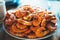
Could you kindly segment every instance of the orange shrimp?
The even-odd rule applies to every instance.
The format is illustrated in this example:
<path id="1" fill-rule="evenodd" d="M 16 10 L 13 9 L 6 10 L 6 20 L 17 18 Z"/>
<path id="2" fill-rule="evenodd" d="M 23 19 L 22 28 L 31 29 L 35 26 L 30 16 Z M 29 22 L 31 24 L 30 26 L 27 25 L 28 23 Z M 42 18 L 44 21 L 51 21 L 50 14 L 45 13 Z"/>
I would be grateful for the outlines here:
<path id="1" fill-rule="evenodd" d="M 43 19 L 41 23 L 41 27 L 45 27 L 46 25 L 46 19 Z"/>
<path id="2" fill-rule="evenodd" d="M 24 30 L 18 29 L 17 29 L 15 24 L 13 24 L 11 29 L 13 32 L 20 33 L 26 31 L 28 29 L 22 29 Z"/>
<path id="3" fill-rule="evenodd" d="M 40 24 L 42 19 L 37 15 L 35 15 L 32 22 L 34 26 L 39 26 L 39 24 Z"/>
<path id="4" fill-rule="evenodd" d="M 21 11 L 21 16 L 23 17 L 28 15 L 25 11 Z"/>
<path id="5" fill-rule="evenodd" d="M 42 12 L 38 12 L 38 14 L 41 18 L 42 17 L 46 14 L 43 13 L 43 10 Z"/>
<path id="6" fill-rule="evenodd" d="M 38 26 L 36 27 L 31 26 L 30 29 L 31 30 L 34 32 L 36 32 L 37 29 L 41 27 Z"/>
<path id="7" fill-rule="evenodd" d="M 17 10 L 14 14 L 17 18 L 21 18 L 22 16 L 20 10 Z"/>
<path id="8" fill-rule="evenodd" d="M 32 19 L 33 15 L 31 14 L 28 15 L 22 18 L 25 20 L 30 21 Z"/>
<path id="9" fill-rule="evenodd" d="M 34 34 L 29 34 L 27 37 L 32 39 L 37 37 L 36 36 L 35 34 Z"/>
<path id="10" fill-rule="evenodd" d="M 31 32 L 31 30 L 28 30 L 23 33 L 26 34 L 27 34 Z"/>
<path id="11" fill-rule="evenodd" d="M 39 24 L 35 19 L 33 22 L 34 27 L 35 26 L 39 26 L 40 22 Z"/>
<path id="12" fill-rule="evenodd" d="M 43 31 L 43 30 L 47 30 L 43 27 L 39 28 L 38 28 L 35 33 L 37 37 L 42 37 L 48 34 L 49 33 L 48 29 L 47 31 Z"/>
<path id="13" fill-rule="evenodd" d="M 33 24 L 32 23 L 27 21 L 25 21 L 21 19 L 17 19 L 17 22 L 21 23 L 21 24 L 29 26 Z"/>
<path id="14" fill-rule="evenodd" d="M 17 28 L 22 29 L 24 29 L 28 27 L 25 25 L 23 25 L 19 23 L 16 24 Z"/>

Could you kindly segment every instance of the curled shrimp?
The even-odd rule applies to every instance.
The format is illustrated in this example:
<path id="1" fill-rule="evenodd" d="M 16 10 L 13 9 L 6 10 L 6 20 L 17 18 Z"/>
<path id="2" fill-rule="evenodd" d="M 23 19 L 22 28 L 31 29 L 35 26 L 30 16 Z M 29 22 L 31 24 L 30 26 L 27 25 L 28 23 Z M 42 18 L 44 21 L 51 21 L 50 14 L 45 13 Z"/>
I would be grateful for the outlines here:
<path id="1" fill-rule="evenodd" d="M 30 21 L 32 19 L 33 15 L 31 14 L 28 15 L 22 18 L 25 20 Z"/>
<path id="2" fill-rule="evenodd" d="M 17 10 L 14 14 L 17 18 L 21 18 L 22 16 L 20 10 Z"/>
<path id="3" fill-rule="evenodd" d="M 32 24 L 35 26 L 39 26 L 39 24 L 40 24 L 42 19 L 37 15 L 35 15 L 33 19 Z"/>
<path id="4" fill-rule="evenodd" d="M 31 32 L 31 31 L 32 30 L 28 30 L 23 33 L 28 34 Z"/>
<path id="5" fill-rule="evenodd" d="M 35 27 L 31 26 L 30 29 L 31 30 L 34 32 L 36 32 L 36 31 L 39 27 L 40 26 Z"/>
<path id="6" fill-rule="evenodd" d="M 52 31 L 56 30 L 57 27 L 55 26 L 51 26 L 54 24 L 51 25 L 50 23 L 48 24 L 47 25 L 48 30 Z"/>
<path id="7" fill-rule="evenodd" d="M 5 23 L 7 25 L 12 25 L 15 21 L 15 16 L 12 14 L 7 14 L 9 13 L 6 14 Z"/>
<path id="8" fill-rule="evenodd" d="M 44 17 L 45 14 L 43 12 L 42 10 L 42 12 L 38 12 L 38 14 L 40 17 Z"/>
<path id="9" fill-rule="evenodd" d="M 57 20 L 56 19 L 52 19 L 54 20 L 51 20 L 51 22 L 56 24 Z"/>
<path id="10" fill-rule="evenodd" d="M 25 21 L 21 19 L 17 19 L 17 22 L 21 23 L 21 24 L 29 26 L 33 24 L 32 23 L 27 21 Z"/>
<path id="11" fill-rule="evenodd" d="M 43 19 L 41 23 L 41 27 L 45 27 L 46 25 L 46 19 Z"/>
<path id="12" fill-rule="evenodd" d="M 16 26 L 18 29 L 24 29 L 28 27 L 25 25 L 23 25 L 19 23 L 17 23 Z"/>
<path id="13" fill-rule="evenodd" d="M 15 24 L 13 24 L 11 29 L 13 32 L 20 33 L 26 31 L 28 29 L 24 29 L 22 30 L 17 28 Z"/>
<path id="14" fill-rule="evenodd" d="M 38 28 L 35 33 L 37 37 L 42 37 L 48 34 L 50 32 L 48 30 L 46 31 L 43 30 L 47 30 L 43 27 L 40 28 Z"/>

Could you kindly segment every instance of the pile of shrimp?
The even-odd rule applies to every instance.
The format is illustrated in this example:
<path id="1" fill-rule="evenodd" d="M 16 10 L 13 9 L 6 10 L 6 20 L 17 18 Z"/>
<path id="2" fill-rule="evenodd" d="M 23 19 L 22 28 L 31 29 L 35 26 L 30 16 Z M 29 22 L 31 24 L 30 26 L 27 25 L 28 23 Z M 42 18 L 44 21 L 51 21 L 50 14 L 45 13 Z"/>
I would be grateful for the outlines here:
<path id="1" fill-rule="evenodd" d="M 21 7 L 14 12 L 8 13 L 10 12 L 7 12 L 5 18 L 4 22 L 6 26 L 7 31 L 13 35 L 24 38 L 40 38 L 45 36 L 49 34 L 50 33 L 51 33 L 57 29 L 56 24 L 56 17 L 53 15 L 52 14 L 54 13 L 50 12 L 49 12 L 46 10 L 41 11 L 40 8 L 33 8 L 29 5 L 25 5 Z"/>

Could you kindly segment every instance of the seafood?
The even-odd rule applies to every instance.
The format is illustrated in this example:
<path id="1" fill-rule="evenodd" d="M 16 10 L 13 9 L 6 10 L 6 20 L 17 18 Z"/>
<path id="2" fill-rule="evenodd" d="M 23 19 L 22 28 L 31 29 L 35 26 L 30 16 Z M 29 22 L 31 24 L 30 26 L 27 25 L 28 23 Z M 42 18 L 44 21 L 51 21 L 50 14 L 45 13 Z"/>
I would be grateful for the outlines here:
<path id="1" fill-rule="evenodd" d="M 55 26 L 51 26 L 54 24 L 47 24 L 47 26 L 48 30 L 52 31 L 56 30 L 56 26 L 54 25 Z"/>
<path id="2" fill-rule="evenodd" d="M 17 23 L 18 22 L 24 25 L 32 25 L 32 23 L 27 21 L 25 21 L 21 19 L 17 19 Z"/>
<path id="3" fill-rule="evenodd" d="M 56 24 L 56 20 L 57 22 L 55 15 L 51 15 L 54 13 L 50 12 L 46 11 L 48 10 L 43 10 L 41 11 L 39 7 L 34 8 L 36 9 L 32 8 L 30 5 L 27 5 L 23 6 L 18 9 L 14 12 L 9 13 L 8 11 L 5 17 L 4 22 L 4 23 L 8 32 L 13 35 L 18 37 L 27 38 L 33 39 L 36 38 L 40 38 L 46 36 L 46 35 L 51 33 L 55 31 L 57 29 Z"/>
<path id="4" fill-rule="evenodd" d="M 43 27 L 39 28 L 38 28 L 35 33 L 37 37 L 42 37 L 48 34 L 50 32 Z"/>
<path id="5" fill-rule="evenodd" d="M 46 25 L 46 19 L 43 19 L 41 23 L 41 27 L 45 27 Z"/>
<path id="6" fill-rule="evenodd" d="M 34 26 L 39 26 L 39 24 L 40 24 L 42 19 L 38 16 L 40 15 L 34 15 L 33 21 L 32 22 Z"/>
<path id="7" fill-rule="evenodd" d="M 16 26 L 18 29 L 24 29 L 28 27 L 25 25 L 23 25 L 19 23 L 17 23 Z"/>
<path id="8" fill-rule="evenodd" d="M 20 33 L 26 31 L 28 29 L 24 29 L 22 30 L 23 29 L 18 29 L 14 23 L 11 28 L 11 29 L 13 32 Z"/>

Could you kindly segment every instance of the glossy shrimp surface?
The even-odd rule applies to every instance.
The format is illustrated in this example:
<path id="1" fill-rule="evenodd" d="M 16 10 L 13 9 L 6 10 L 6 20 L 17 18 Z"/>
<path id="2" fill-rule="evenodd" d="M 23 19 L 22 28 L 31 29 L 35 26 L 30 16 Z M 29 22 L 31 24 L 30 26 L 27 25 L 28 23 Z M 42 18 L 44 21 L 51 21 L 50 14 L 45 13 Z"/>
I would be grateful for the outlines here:
<path id="1" fill-rule="evenodd" d="M 40 38 L 44 37 L 48 34 L 49 34 L 53 32 L 57 29 L 56 24 L 56 18 L 53 14 L 52 16 L 53 13 L 46 10 L 41 11 L 40 8 L 35 8 L 35 9 L 29 5 L 26 5 L 22 6 L 14 12 L 8 13 L 10 12 L 7 12 L 5 18 L 4 22 L 6 26 L 7 31 L 11 34 L 18 37 L 27 38 L 32 39 L 36 38 Z"/>

